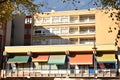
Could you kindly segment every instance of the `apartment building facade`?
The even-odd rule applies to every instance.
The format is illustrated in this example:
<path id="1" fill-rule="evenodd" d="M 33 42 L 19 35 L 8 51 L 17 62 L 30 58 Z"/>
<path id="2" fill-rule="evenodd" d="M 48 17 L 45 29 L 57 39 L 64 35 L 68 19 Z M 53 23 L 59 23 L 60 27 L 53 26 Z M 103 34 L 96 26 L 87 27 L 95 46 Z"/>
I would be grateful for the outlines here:
<path id="1" fill-rule="evenodd" d="M 108 16 L 108 14 L 106 14 L 100 10 L 81 10 L 79 11 L 63 11 L 47 12 L 43 14 L 41 13 L 36 13 L 33 17 L 32 23 L 30 20 L 30 23 L 34 24 L 29 29 L 26 27 L 26 34 L 23 36 L 26 38 L 26 42 L 29 41 L 27 38 L 31 38 L 31 46 L 6 46 L 5 49 L 4 53 L 6 60 L 7 61 L 3 64 L 6 65 L 6 66 L 3 72 L 4 73 L 3 77 L 8 78 L 20 78 L 33 79 L 48 78 L 52 80 L 60 78 L 63 78 L 63 80 L 67 78 L 73 79 L 86 78 L 90 77 L 93 78 L 109 77 L 114 78 L 116 77 L 117 69 L 118 71 L 117 60 L 115 54 L 117 50 L 114 44 L 116 37 L 117 31 L 113 31 L 112 33 L 108 33 L 108 29 L 112 26 L 116 26 L 116 24 Z M 31 28 L 31 35 L 26 35 L 30 32 L 28 30 Z M 26 23 L 25 26 L 30 24 Z"/>
<path id="2" fill-rule="evenodd" d="M 30 45 L 31 39 L 31 28 L 32 24 L 31 26 L 32 22 L 31 24 L 32 19 L 31 16 L 24 16 L 20 15 L 22 16 L 18 16 L 14 18 L 13 19 L 8 21 L 0 26 L 0 54 L 1 52 L 0 56 L 1 54 L 0 59 L 1 62 L 2 62 L 4 60 L 4 58 L 3 54 L 2 54 L 5 48 L 5 46 L 17 46 L 26 45 Z M 2 63 L 1 64 L 0 62 L 0 65 L 1 69 L 3 68 L 2 65 Z"/>

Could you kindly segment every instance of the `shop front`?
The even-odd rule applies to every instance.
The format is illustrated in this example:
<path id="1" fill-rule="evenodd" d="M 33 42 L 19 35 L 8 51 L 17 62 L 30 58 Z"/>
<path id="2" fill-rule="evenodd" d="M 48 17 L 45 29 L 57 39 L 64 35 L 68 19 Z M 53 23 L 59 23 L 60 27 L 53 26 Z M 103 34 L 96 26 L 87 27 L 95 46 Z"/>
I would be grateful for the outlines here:
<path id="1" fill-rule="evenodd" d="M 97 55 L 97 65 L 98 75 L 96 76 L 100 77 L 104 76 L 102 77 L 115 77 L 116 76 L 117 68 L 117 63 L 115 58 L 115 54 L 113 53 L 114 54 L 109 54 L 105 53 L 107 54 L 103 53 L 101 53 Z"/>

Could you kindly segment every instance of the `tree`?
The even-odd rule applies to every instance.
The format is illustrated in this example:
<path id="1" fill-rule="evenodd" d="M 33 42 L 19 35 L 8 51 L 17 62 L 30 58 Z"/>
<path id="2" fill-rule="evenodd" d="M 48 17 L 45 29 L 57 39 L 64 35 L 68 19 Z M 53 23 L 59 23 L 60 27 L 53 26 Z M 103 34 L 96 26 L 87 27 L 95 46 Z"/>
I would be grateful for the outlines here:
<path id="1" fill-rule="evenodd" d="M 31 14 L 38 11 L 38 8 L 42 7 L 42 4 L 36 4 L 35 5 L 34 0 L 0 0 L 0 26 L 3 22 L 4 23 L 8 20 L 12 18 L 14 16 L 20 14 Z"/>
<path id="2" fill-rule="evenodd" d="M 116 23 L 117 25 L 120 20 L 120 0 L 96 0 L 95 2 L 96 6 L 101 7 L 101 9 L 106 10 L 106 13 L 109 13 L 111 18 L 113 19 L 111 20 L 116 20 L 118 22 Z"/>
<path id="3" fill-rule="evenodd" d="M 9 20 L 13 18 L 13 16 L 15 16 L 21 14 L 34 14 L 35 11 L 36 13 L 41 6 L 42 8 L 42 4 L 36 4 L 35 5 L 34 0 L 0 0 L 0 26 L 2 26 Z M 3 29 L 2 40 L 0 43 L 1 43 L 0 48 L 1 48 L 0 55 L 0 70 L 3 68 L 5 68 L 1 66 L 5 64 L 3 64 L 4 59 L 3 55 L 4 45 L 5 41 L 4 40 L 5 30 L 3 26 L 2 31 Z M 1 75 L 1 70 L 0 73 Z"/>

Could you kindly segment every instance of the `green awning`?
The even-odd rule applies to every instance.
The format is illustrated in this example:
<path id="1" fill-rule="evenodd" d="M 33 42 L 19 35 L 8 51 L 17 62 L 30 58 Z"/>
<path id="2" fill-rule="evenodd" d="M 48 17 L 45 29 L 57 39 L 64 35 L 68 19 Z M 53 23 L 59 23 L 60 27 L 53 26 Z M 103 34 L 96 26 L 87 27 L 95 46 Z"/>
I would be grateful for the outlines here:
<path id="1" fill-rule="evenodd" d="M 51 64 L 62 65 L 65 63 L 66 55 L 50 55 L 48 62 L 48 64 L 53 65 Z"/>
<path id="2" fill-rule="evenodd" d="M 27 63 L 29 60 L 30 56 L 13 56 L 15 57 L 10 57 L 7 62 L 8 63 Z"/>

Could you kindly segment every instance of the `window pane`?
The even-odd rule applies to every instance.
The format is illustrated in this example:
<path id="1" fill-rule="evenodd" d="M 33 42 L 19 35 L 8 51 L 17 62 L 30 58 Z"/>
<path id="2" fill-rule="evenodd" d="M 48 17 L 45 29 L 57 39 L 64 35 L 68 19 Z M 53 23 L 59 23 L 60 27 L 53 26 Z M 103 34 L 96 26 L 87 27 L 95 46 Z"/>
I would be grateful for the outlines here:
<path id="1" fill-rule="evenodd" d="M 94 39 L 93 38 L 90 38 L 86 39 L 80 39 L 80 44 L 94 44 Z"/>

